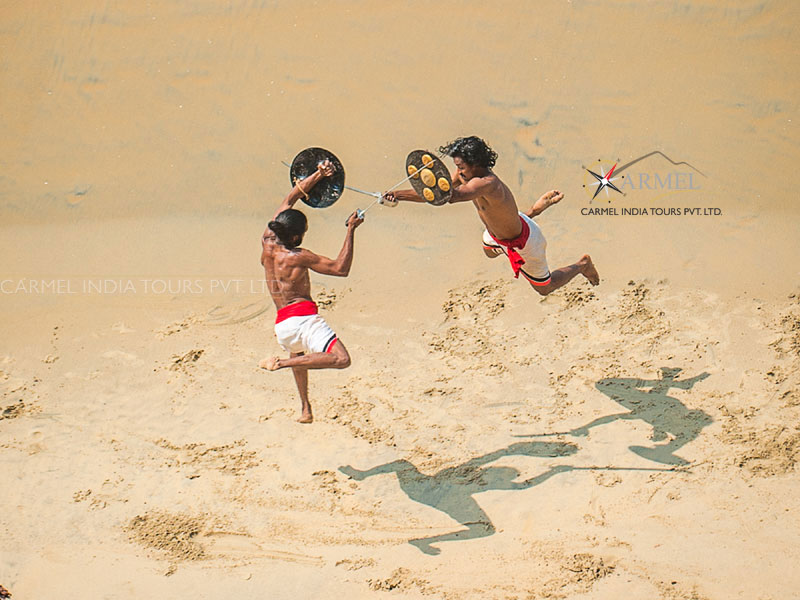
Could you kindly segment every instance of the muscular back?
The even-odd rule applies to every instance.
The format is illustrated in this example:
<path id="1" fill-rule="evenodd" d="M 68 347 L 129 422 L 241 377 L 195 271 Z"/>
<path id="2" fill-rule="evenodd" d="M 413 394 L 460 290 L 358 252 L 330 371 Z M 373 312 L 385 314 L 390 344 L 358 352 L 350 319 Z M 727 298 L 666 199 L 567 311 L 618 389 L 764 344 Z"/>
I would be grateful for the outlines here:
<path id="1" fill-rule="evenodd" d="M 310 283 L 308 268 L 302 261 L 303 253 L 308 251 L 298 248 L 290 250 L 279 243 L 273 232 L 269 231 L 263 235 L 261 262 L 264 268 L 266 281 L 273 300 L 278 309 L 298 300 L 311 300 Z"/>

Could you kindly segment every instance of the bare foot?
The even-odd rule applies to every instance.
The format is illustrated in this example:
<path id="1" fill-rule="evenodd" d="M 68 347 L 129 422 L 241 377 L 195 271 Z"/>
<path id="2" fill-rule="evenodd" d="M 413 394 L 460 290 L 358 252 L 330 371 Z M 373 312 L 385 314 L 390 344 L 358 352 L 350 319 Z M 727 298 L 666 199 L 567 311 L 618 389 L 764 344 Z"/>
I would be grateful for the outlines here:
<path id="1" fill-rule="evenodd" d="M 589 255 L 587 254 L 582 257 L 578 262 L 582 267 L 582 273 L 590 283 L 591 285 L 595 286 L 599 285 L 600 281 L 599 274 Z"/>
<path id="2" fill-rule="evenodd" d="M 271 371 L 277 371 L 280 367 L 279 363 L 280 359 L 277 357 L 272 357 L 261 360 L 258 365 L 261 368 Z"/>
<path id="3" fill-rule="evenodd" d="M 564 198 L 564 194 L 558 190 L 551 190 L 542 195 L 536 202 L 527 214 L 532 218 L 538 215 L 551 206 L 559 202 Z"/>
<path id="4" fill-rule="evenodd" d="M 559 202 L 564 198 L 564 194 L 558 190 L 551 190 L 542 195 L 538 201 L 536 205 L 541 204 L 543 210 Z"/>
<path id="5" fill-rule="evenodd" d="M 313 416 L 311 412 L 310 411 L 306 412 L 304 411 L 299 419 L 297 419 L 297 422 L 303 424 L 309 424 L 313 422 Z"/>

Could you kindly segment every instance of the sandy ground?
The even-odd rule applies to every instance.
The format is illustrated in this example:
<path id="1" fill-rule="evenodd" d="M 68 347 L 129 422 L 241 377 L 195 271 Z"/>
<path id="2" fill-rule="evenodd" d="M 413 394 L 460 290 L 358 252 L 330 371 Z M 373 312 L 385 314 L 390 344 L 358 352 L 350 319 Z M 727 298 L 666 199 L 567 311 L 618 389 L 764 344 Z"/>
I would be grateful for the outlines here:
<path id="1" fill-rule="evenodd" d="M 6 2 L 0 6 L 0 255 L 4 256 L 0 278 L 0 585 L 16 599 L 87 598 L 389 598 L 781 600 L 798 595 L 800 551 L 800 306 L 798 217 L 792 173 L 798 160 L 798 9 L 793 2 L 541 3 L 410 3 L 397 10 L 378 2 L 78 2 L 37 6 Z M 318 304 L 355 359 L 348 371 L 311 373 L 314 425 L 298 425 L 299 403 L 291 374 L 260 371 L 257 360 L 279 352 L 272 330 L 275 310 L 262 288 L 258 236 L 289 184 L 283 161 L 309 145 L 329 147 L 343 160 L 349 184 L 378 192 L 401 178 L 406 153 L 472 133 L 486 138 L 501 155 L 496 169 L 525 208 L 547 189 L 560 188 L 567 198 L 539 217 L 553 269 L 591 252 L 603 279 L 596 289 L 580 278 L 545 299 L 511 277 L 506 259 L 487 260 L 480 249 L 480 223 L 471 206 L 373 208 L 357 233 L 355 264 L 348 280 L 312 277 Z M 307 246 L 327 255 L 338 253 L 348 212 L 370 200 L 348 191 L 333 208 L 310 210 Z M 590 169 L 624 164 L 656 150 L 661 152 L 626 169 L 622 195 L 592 197 Z M 642 177 L 676 177 L 692 174 L 692 189 L 645 188 Z M 648 215 L 585 215 L 597 209 L 648 208 Z"/>

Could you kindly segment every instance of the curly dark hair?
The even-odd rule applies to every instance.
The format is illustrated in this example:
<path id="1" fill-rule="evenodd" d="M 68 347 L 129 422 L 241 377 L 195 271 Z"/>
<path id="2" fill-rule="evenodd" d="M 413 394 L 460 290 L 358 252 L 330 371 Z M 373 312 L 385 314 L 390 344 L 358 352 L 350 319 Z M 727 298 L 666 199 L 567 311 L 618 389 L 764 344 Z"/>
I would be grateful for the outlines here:
<path id="1" fill-rule="evenodd" d="M 460 137 L 439 148 L 440 152 L 453 158 L 458 157 L 471 166 L 478 166 L 486 168 L 490 168 L 494 166 L 498 155 L 491 148 L 484 140 L 475 136 Z"/>

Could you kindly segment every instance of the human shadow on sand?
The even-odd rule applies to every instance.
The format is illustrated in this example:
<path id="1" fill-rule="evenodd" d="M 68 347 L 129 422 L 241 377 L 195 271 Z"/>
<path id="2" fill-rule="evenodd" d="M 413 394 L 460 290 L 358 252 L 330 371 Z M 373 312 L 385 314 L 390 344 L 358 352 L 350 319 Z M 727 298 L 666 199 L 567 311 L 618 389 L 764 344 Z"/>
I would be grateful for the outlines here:
<path id="1" fill-rule="evenodd" d="M 652 461 L 672 466 L 668 468 L 639 468 L 633 467 L 556 465 L 534 477 L 521 481 L 515 481 L 520 474 L 515 468 L 486 465 L 506 456 L 524 456 L 550 458 L 569 456 L 577 453 L 578 447 L 573 443 L 537 441 L 519 442 L 472 459 L 460 465 L 443 469 L 432 475 L 424 475 L 409 460 L 398 460 L 365 470 L 358 470 L 349 465 L 340 467 L 340 471 L 349 477 L 359 481 L 375 475 L 395 473 L 401 488 L 412 500 L 432 507 L 443 512 L 467 528 L 453 532 L 409 540 L 411 544 L 430 555 L 440 554 L 440 549 L 431 545 L 439 542 L 475 539 L 492 535 L 496 530 L 490 519 L 473 497 L 477 493 L 493 490 L 526 490 L 542 483 L 560 473 L 583 470 L 634 471 L 673 471 L 689 462 L 674 454 L 677 450 L 697 437 L 702 428 L 711 423 L 712 419 L 704 411 L 687 409 L 680 401 L 667 395 L 670 388 L 689 389 L 710 375 L 706 372 L 690 379 L 676 380 L 681 368 L 661 368 L 661 379 L 608 378 L 597 381 L 596 388 L 626 408 L 628 412 L 601 417 L 583 426 L 567 432 L 527 435 L 518 437 L 571 436 L 586 436 L 591 428 L 621 420 L 641 419 L 653 426 L 653 442 L 668 441 L 653 447 L 630 446 L 633 452 Z"/>
<path id="2" fill-rule="evenodd" d="M 550 442 L 534 441 L 514 443 L 505 448 L 474 458 L 460 465 L 443 469 L 433 475 L 424 475 L 408 460 L 398 460 L 362 471 L 348 465 L 338 468 L 341 472 L 353 479 L 360 480 L 377 475 L 395 473 L 402 490 L 413 500 L 440 510 L 467 528 L 458 531 L 408 541 L 423 552 L 433 556 L 441 551 L 430 544 L 446 541 L 474 539 L 492 535 L 496 531 L 490 519 L 472 496 L 477 493 L 493 490 L 525 490 L 540 484 L 554 475 L 573 469 L 567 466 L 556 466 L 535 477 L 520 482 L 514 481 L 520 474 L 514 467 L 484 466 L 503 457 L 517 455 L 536 457 L 559 457 L 575 454 L 578 449 L 575 445 L 563 442 Z"/>
<path id="3" fill-rule="evenodd" d="M 652 438 L 655 443 L 652 447 L 630 446 L 630 450 L 642 457 L 658 463 L 672 465 L 685 465 L 689 462 L 676 455 L 676 451 L 698 437 L 701 430 L 713 422 L 712 418 L 702 410 L 690 410 L 679 401 L 667 394 L 671 388 L 687 390 L 710 375 L 705 372 L 688 379 L 678 380 L 677 376 L 683 369 L 661 367 L 661 379 L 611 378 L 600 379 L 595 385 L 598 390 L 627 409 L 628 412 L 607 415 L 596 419 L 587 424 L 570 431 L 518 437 L 539 437 L 561 435 L 586 436 L 592 428 L 621 420 L 642 420 L 653 427 Z"/>
<path id="4" fill-rule="evenodd" d="M 475 539 L 489 536 L 495 533 L 495 528 L 489 517 L 472 496 L 478 493 L 493 490 L 526 490 L 546 481 L 555 475 L 572 471 L 674 471 L 675 467 L 666 469 L 648 468 L 555 465 L 537 476 L 518 482 L 514 480 L 520 475 L 515 468 L 486 465 L 503 457 L 516 455 L 553 458 L 574 455 L 579 448 L 571 443 L 534 441 L 514 443 L 504 448 L 472 459 L 460 465 L 443 469 L 433 475 L 425 475 L 407 460 L 398 460 L 365 470 L 358 470 L 349 465 L 340 467 L 339 471 L 351 478 L 359 481 L 375 475 L 395 473 L 401 488 L 412 500 L 432 507 L 443 512 L 467 528 L 452 532 L 408 541 L 426 554 L 437 555 L 442 551 L 431 544 L 442 542 Z"/>

